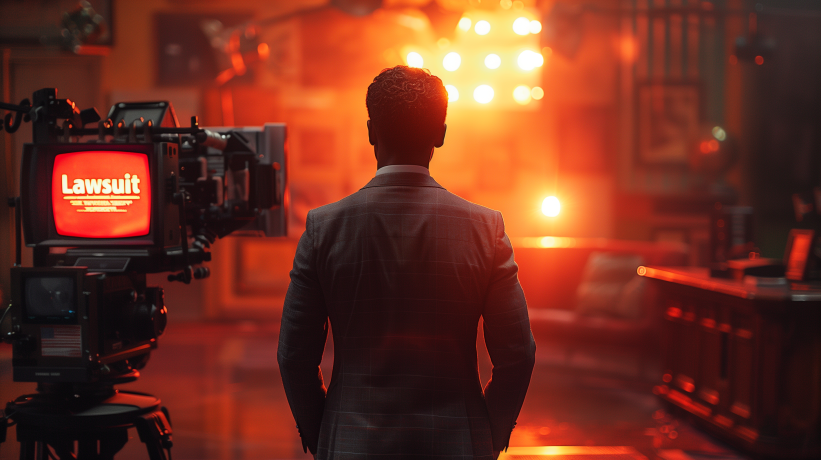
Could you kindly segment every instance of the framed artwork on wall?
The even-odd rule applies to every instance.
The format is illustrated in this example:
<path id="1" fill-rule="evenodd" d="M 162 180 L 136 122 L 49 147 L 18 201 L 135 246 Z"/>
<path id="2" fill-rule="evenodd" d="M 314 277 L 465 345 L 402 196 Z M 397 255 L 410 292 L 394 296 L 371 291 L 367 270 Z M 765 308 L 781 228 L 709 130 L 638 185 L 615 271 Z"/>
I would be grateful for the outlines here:
<path id="1" fill-rule="evenodd" d="M 701 89 L 699 83 L 689 82 L 653 82 L 639 82 L 636 91 L 636 162 L 641 165 L 652 167 L 686 167 L 698 136 L 701 122 Z"/>
<path id="2" fill-rule="evenodd" d="M 93 47 L 112 46 L 114 37 L 113 24 L 113 5 L 111 0 L 88 0 L 88 4 L 80 4 L 75 0 L 58 0 L 42 2 L 7 1 L 0 1 L 3 14 L 0 14 L 0 44 L 17 46 L 34 45 L 59 46 L 83 54 L 83 48 Z"/>

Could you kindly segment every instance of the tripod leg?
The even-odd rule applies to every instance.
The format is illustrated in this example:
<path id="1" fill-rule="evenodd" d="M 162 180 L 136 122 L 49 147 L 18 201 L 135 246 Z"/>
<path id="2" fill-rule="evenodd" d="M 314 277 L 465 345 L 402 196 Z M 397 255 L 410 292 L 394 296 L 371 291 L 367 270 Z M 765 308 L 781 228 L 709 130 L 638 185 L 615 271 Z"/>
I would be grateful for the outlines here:
<path id="1" fill-rule="evenodd" d="M 173 446 L 171 427 L 163 412 L 161 411 L 156 411 L 138 418 L 135 423 L 140 439 L 146 446 L 151 460 L 167 460 L 164 449 L 169 449 Z"/>
<path id="2" fill-rule="evenodd" d="M 27 440 L 23 441 L 20 441 L 20 453 L 19 460 L 35 460 L 35 441 L 31 440 Z"/>

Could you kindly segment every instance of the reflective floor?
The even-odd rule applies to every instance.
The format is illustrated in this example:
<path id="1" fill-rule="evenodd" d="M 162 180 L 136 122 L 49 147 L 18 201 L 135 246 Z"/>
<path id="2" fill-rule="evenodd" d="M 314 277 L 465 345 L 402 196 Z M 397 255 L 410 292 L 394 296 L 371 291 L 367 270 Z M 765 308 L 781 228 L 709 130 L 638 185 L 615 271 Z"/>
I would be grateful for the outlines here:
<path id="1" fill-rule="evenodd" d="M 139 380 L 121 388 L 155 394 L 169 410 L 173 421 L 173 459 L 306 459 L 282 387 L 276 362 L 278 323 L 241 322 L 237 323 L 172 323 Z M 601 449 L 556 452 L 554 458 L 591 459 L 595 458 L 702 459 L 738 459 L 743 457 L 664 412 L 650 390 L 650 377 L 656 372 L 653 367 L 624 357 L 577 354 L 568 355 L 565 350 L 549 346 L 537 336 L 537 361 L 528 395 L 511 439 L 511 446 L 631 446 L 637 454 L 628 456 L 608 455 Z M 33 392 L 34 384 L 11 383 L 11 346 L 0 344 L 0 399 L 6 401 L 21 394 Z M 130 430 L 131 440 L 116 458 L 122 459 L 146 459 L 147 455 L 135 431 Z M 11 427 L 8 441 L 0 446 L 0 459 L 18 458 L 18 447 Z M 480 365 L 484 381 L 488 379 L 490 365 L 484 347 L 480 346 Z M 329 340 L 322 372 L 329 377 L 332 364 L 332 344 Z"/>

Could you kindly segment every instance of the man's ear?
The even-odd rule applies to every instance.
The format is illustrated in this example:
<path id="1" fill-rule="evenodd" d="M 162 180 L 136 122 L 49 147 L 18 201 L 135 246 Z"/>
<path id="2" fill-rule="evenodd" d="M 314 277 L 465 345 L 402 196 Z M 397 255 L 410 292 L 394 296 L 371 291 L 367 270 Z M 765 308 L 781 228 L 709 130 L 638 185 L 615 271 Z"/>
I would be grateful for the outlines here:
<path id="1" fill-rule="evenodd" d="M 373 128 L 371 124 L 371 120 L 367 120 L 368 136 L 369 144 L 375 146 L 377 142 L 377 137 L 375 132 L 375 128 Z"/>
<path id="2" fill-rule="evenodd" d="M 439 148 L 443 146 L 445 138 L 447 128 L 447 124 L 443 124 L 442 128 L 441 135 L 438 139 L 434 145 L 434 147 Z"/>

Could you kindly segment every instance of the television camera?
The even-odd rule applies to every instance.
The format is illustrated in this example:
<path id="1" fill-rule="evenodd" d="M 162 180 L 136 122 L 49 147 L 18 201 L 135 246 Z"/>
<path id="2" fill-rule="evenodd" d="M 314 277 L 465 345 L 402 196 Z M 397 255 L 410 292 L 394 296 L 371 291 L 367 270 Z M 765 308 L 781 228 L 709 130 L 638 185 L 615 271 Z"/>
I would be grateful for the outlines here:
<path id="1" fill-rule="evenodd" d="M 115 103 L 104 120 L 94 108 L 80 111 L 70 99 L 57 99 L 57 89 L 43 88 L 18 105 L 0 103 L 0 108 L 17 113 L 6 115 L 2 128 L 15 133 L 23 121 L 32 121 L 33 142 L 23 146 L 19 197 L 8 200 L 15 209 L 16 237 L 16 264 L 11 270 L 11 302 L 0 318 L 0 327 L 8 316 L 12 327 L 2 340 L 13 345 L 13 380 L 38 383 L 38 393 L 8 403 L 6 414 L 17 412 L 35 425 L 71 406 L 70 412 L 112 404 L 113 399 L 131 396 L 114 389 L 114 384 L 135 381 L 167 324 L 162 288 L 147 286 L 146 274 L 169 272 L 168 280 L 186 283 L 209 276 L 210 244 L 229 234 L 286 236 L 288 203 L 286 125 L 270 123 L 260 127 L 202 129 L 194 116 L 189 126 L 181 128 L 171 102 Z M 22 237 L 33 250 L 33 267 L 21 267 Z M 147 430 L 155 434 L 165 431 L 170 445 L 170 424 L 155 420 Z M 160 400 L 150 403 L 134 403 L 157 417 Z M 58 442 L 50 444 L 60 458 L 73 452 L 58 453 Z M 0 428 L 0 442 L 4 440 L 6 415 Z"/>

